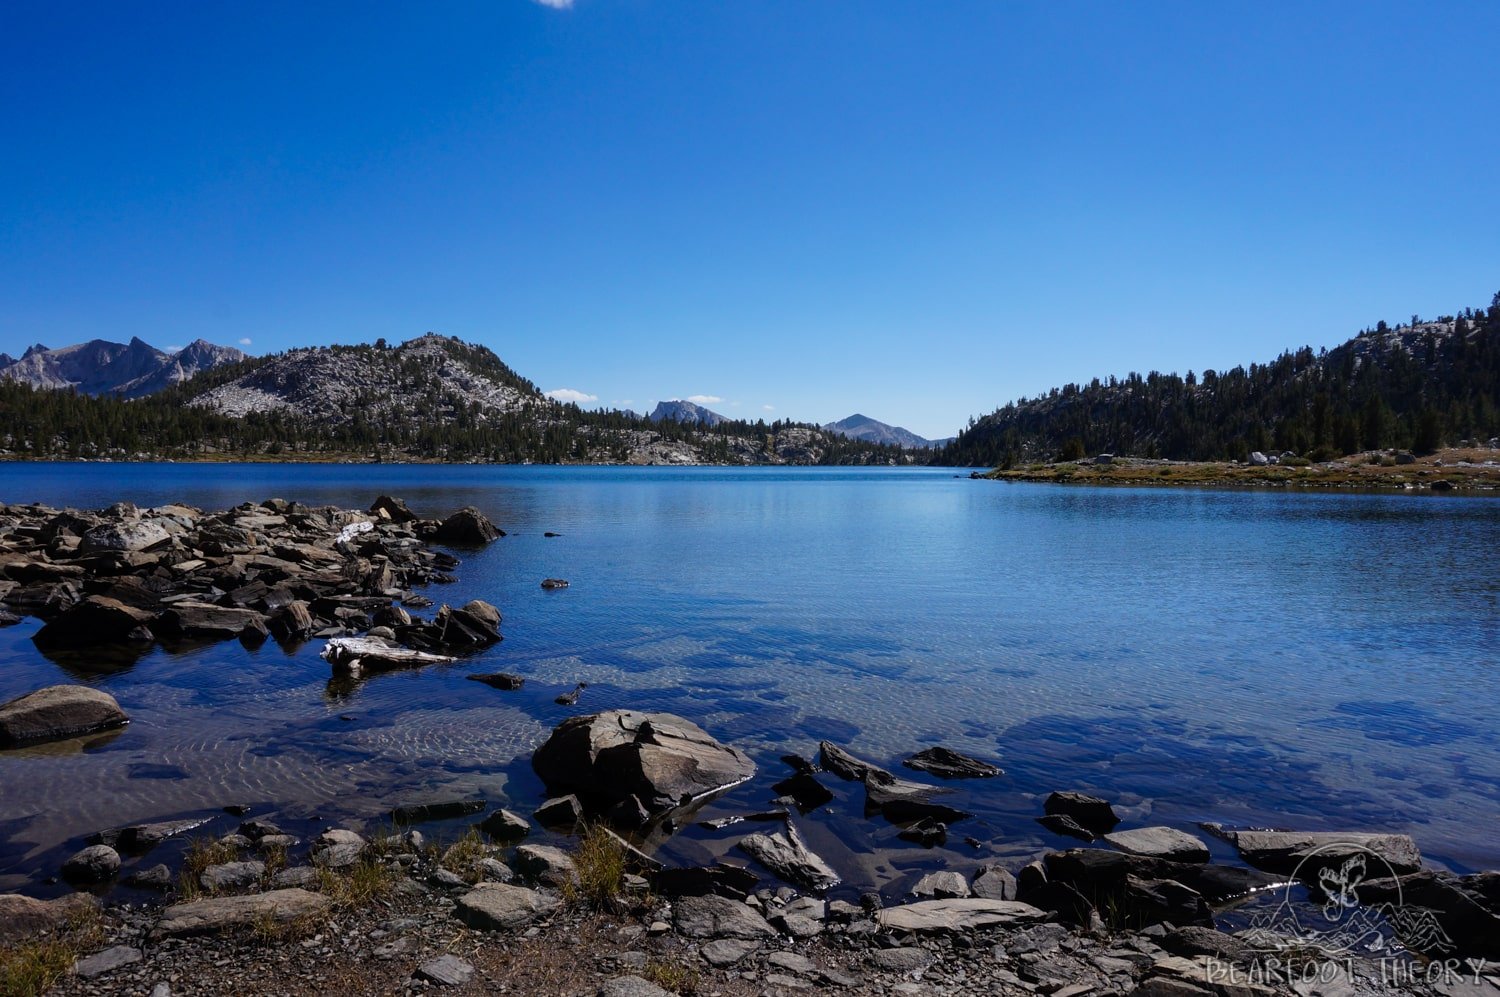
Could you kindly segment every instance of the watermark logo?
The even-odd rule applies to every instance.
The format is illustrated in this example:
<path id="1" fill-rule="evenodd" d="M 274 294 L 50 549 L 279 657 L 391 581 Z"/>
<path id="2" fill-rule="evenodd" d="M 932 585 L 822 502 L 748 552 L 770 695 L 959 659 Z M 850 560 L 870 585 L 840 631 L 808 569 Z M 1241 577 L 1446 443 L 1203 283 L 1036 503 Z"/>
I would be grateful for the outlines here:
<path id="1" fill-rule="evenodd" d="M 1298 863 L 1277 907 L 1252 918 L 1245 936 L 1259 953 L 1274 954 L 1294 951 L 1315 952 L 1326 958 L 1358 957 L 1369 958 L 1401 957 L 1411 950 L 1432 958 L 1454 952 L 1454 944 L 1430 909 L 1405 905 L 1400 878 L 1384 858 L 1359 843 L 1327 843 L 1309 851 Z M 1301 902 L 1295 894 L 1299 884 L 1306 886 L 1310 900 Z"/>

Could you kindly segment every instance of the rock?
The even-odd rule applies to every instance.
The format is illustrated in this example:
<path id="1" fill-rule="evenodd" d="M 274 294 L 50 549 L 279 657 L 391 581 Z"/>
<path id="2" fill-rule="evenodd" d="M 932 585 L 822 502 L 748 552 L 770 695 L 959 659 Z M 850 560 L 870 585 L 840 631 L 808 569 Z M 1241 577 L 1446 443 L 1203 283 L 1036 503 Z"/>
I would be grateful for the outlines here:
<path id="1" fill-rule="evenodd" d="M 769 954 L 765 960 L 766 964 L 799 975 L 812 975 L 818 972 L 818 967 L 812 960 L 796 952 L 784 951 L 777 951 Z"/>
<path id="2" fill-rule="evenodd" d="M 1231 963 L 1244 963 L 1255 955 L 1251 946 L 1237 937 L 1205 926 L 1187 926 L 1171 930 L 1160 939 L 1160 946 L 1171 954 L 1187 958 L 1205 956 Z"/>
<path id="3" fill-rule="evenodd" d="M 291 641 L 307 637 L 316 628 L 316 621 L 311 612 L 309 603 L 302 600 L 295 600 L 288 603 L 272 616 L 267 625 L 270 631 L 280 641 Z"/>
<path id="4" fill-rule="evenodd" d="M 910 891 L 917 897 L 942 899 L 970 897 L 971 893 L 969 886 L 961 874 L 951 871 L 932 872 L 920 878 Z"/>
<path id="5" fill-rule="evenodd" d="M 627 975 L 612 979 L 603 984 L 598 991 L 598 997 L 675 997 L 672 993 L 638 976 Z"/>
<path id="6" fill-rule="evenodd" d="M 1146 925 L 1164 923 L 1177 926 L 1198 925 L 1208 927 L 1214 927 L 1212 913 L 1202 895 L 1184 884 L 1168 879 L 1148 879 L 1132 875 L 1126 877 L 1121 894 L 1119 909 L 1130 923 Z"/>
<path id="7" fill-rule="evenodd" d="M 552 590 L 556 590 L 569 588 L 570 584 L 568 580 L 559 578 L 547 578 L 542 580 L 540 584 L 543 589 Z"/>
<path id="8" fill-rule="evenodd" d="M 143 957 L 142 951 L 134 946 L 117 945 L 78 960 L 73 967 L 74 974 L 86 979 L 90 979 L 107 974 L 124 966 L 141 961 Z"/>
<path id="9" fill-rule="evenodd" d="M 1003 775 L 1003 771 L 995 766 L 944 747 L 938 746 L 921 751 L 902 762 L 907 767 L 924 771 L 944 779 L 987 778 Z"/>
<path id="10" fill-rule="evenodd" d="M 550 885 L 561 886 L 575 880 L 578 874 L 571 856 L 560 849 L 546 845 L 524 844 L 516 849 L 513 861 L 514 868 L 524 877 L 531 878 Z"/>
<path id="11" fill-rule="evenodd" d="M 1172 828 L 1158 826 L 1113 832 L 1104 835 L 1102 839 L 1113 847 L 1130 854 L 1182 862 L 1206 863 L 1210 857 L 1207 846 L 1197 837 Z"/>
<path id="12" fill-rule="evenodd" d="M 834 799 L 834 794 L 821 784 L 813 774 L 804 772 L 796 774 L 773 785 L 773 791 L 791 801 L 804 813 L 825 805 Z"/>
<path id="13" fill-rule="evenodd" d="M 168 839 L 199 827 L 208 822 L 208 817 L 134 825 L 121 829 L 116 843 L 121 850 L 137 854 L 147 851 Z"/>
<path id="14" fill-rule="evenodd" d="M 280 836 L 285 832 L 277 825 L 269 821 L 261 819 L 253 819 L 242 822 L 239 826 L 239 834 L 253 841 L 269 836 Z"/>
<path id="15" fill-rule="evenodd" d="M 575 793 L 588 807 L 601 812 L 633 794 L 653 816 L 750 779 L 756 768 L 740 750 L 721 744 L 693 723 L 675 715 L 617 710 L 568 719 L 558 726 L 533 756 L 532 766 L 554 794 Z"/>
<path id="16" fill-rule="evenodd" d="M 876 915 L 877 922 L 884 928 L 912 932 L 956 932 L 996 926 L 1022 925 L 1046 920 L 1046 913 L 1026 903 L 975 898 L 924 901 L 885 908 Z"/>
<path id="17" fill-rule="evenodd" d="M 1339 864 L 1357 855 L 1369 855 L 1383 862 L 1397 875 L 1413 873 L 1421 869 L 1421 855 L 1413 839 L 1406 835 L 1347 832 L 1310 832 L 1240 831 L 1231 833 L 1233 842 L 1246 862 L 1258 868 L 1277 873 L 1293 873 L 1306 863 L 1304 871 L 1315 878 L 1321 867 Z M 1383 871 L 1370 868 L 1366 874 L 1376 877 Z"/>
<path id="18" fill-rule="evenodd" d="M 421 667 L 431 664 L 452 663 L 456 658 L 401 647 L 377 638 L 336 637 L 329 640 L 319 655 L 331 664 L 334 673 L 357 677 L 372 672 Z"/>
<path id="19" fill-rule="evenodd" d="M 864 761 L 826 740 L 819 743 L 821 767 L 847 780 L 856 781 L 864 781 L 868 773 L 873 772 L 889 775 L 885 770 Z"/>
<path id="20" fill-rule="evenodd" d="M 370 507 L 369 512 L 373 515 L 384 513 L 384 517 L 395 523 L 401 524 L 415 522 L 418 517 L 407 506 L 403 500 L 383 495 L 378 497 Z"/>
<path id="21" fill-rule="evenodd" d="M 113 697 L 102 691 L 79 685 L 54 685 L 0 704 L 0 748 L 71 738 L 120 727 L 130 720 Z"/>
<path id="22" fill-rule="evenodd" d="M 475 966 L 452 954 L 446 954 L 422 963 L 417 969 L 415 974 L 417 978 L 435 983 L 441 986 L 459 986 L 469 982 L 475 971 Z"/>
<path id="23" fill-rule="evenodd" d="M 429 803 L 406 805 L 395 808 L 391 814 L 392 823 L 403 826 L 422 822 L 453 819 L 470 815 L 482 811 L 488 803 L 482 799 L 475 800 L 453 800 Z"/>
<path id="24" fill-rule="evenodd" d="M 259 882 L 265 875 L 266 867 L 264 863 L 259 861 L 239 861 L 208 866 L 199 876 L 200 885 L 209 892 L 247 888 Z"/>
<path id="25" fill-rule="evenodd" d="M 153 940 L 165 938 L 218 933 L 226 930 L 248 928 L 268 919 L 283 924 L 321 914 L 329 909 L 331 902 L 327 897 L 301 889 L 289 888 L 264 893 L 203 899 L 173 905 L 165 910 L 151 933 Z"/>
<path id="26" fill-rule="evenodd" d="M 93 845 L 81 849 L 64 862 L 61 869 L 62 878 L 73 885 L 88 885 L 106 882 L 114 878 L 120 869 L 121 859 L 115 849 L 107 845 Z"/>
<path id="27" fill-rule="evenodd" d="M 480 830 L 491 837 L 501 841 L 519 840 L 530 832 L 532 826 L 525 819 L 505 809 L 498 809 L 488 816 L 479 824 Z"/>
<path id="28" fill-rule="evenodd" d="M 582 820 L 584 815 L 581 803 L 575 795 L 569 794 L 546 800 L 534 813 L 537 820 L 545 826 L 563 828 L 572 828 Z"/>
<path id="29" fill-rule="evenodd" d="M 751 834 L 741 839 L 737 846 L 785 881 L 819 892 L 829 889 L 840 882 L 840 877 L 823 859 L 809 850 L 794 825 L 789 820 L 785 830 L 769 834 Z"/>
<path id="30" fill-rule="evenodd" d="M 89 595 L 45 624 L 33 637 L 34 644 L 43 649 L 81 647 L 129 641 L 152 641 L 154 637 L 149 627 L 157 613 L 127 605 L 116 599 L 98 595 Z"/>
<path id="31" fill-rule="evenodd" d="M 310 866 L 294 866 L 280 871 L 273 875 L 271 882 L 272 887 L 278 889 L 292 887 L 310 887 L 320 883 L 320 878 L 317 870 Z"/>
<path id="32" fill-rule="evenodd" d="M 494 858 L 482 858 L 478 864 L 481 877 L 484 881 L 503 883 L 511 883 L 515 878 L 514 872 L 508 865 Z"/>
<path id="33" fill-rule="evenodd" d="M 878 811 L 893 823 L 912 823 L 925 819 L 949 824 L 971 817 L 968 813 L 933 801 L 931 797 L 948 791 L 942 788 L 901 779 L 881 770 L 872 769 L 865 775 L 866 811 Z"/>
<path id="34" fill-rule="evenodd" d="M 442 522 L 432 534 L 432 539 L 438 542 L 454 546 L 483 546 L 505 535 L 502 531 L 496 528 L 476 507 L 468 506 L 454 513 Z"/>
<path id="35" fill-rule="evenodd" d="M 711 939 L 728 938 L 746 940 L 756 940 L 776 937 L 776 932 L 761 916 L 744 903 L 724 897 L 707 895 L 683 897 L 674 904 L 673 922 L 678 932 L 688 938 Z"/>
<path id="36" fill-rule="evenodd" d="M 945 843 L 947 839 L 947 826 L 941 822 L 928 818 L 922 818 L 898 833 L 899 838 L 917 843 L 929 848 Z"/>
<path id="37" fill-rule="evenodd" d="M 556 909 L 560 902 L 554 897 L 528 888 L 496 883 L 481 883 L 458 899 L 455 914 L 465 925 L 481 930 L 512 930 L 523 928 Z"/>
<path id="38" fill-rule="evenodd" d="M 905 973 L 920 970 L 932 963 L 934 958 L 927 950 L 915 947 L 897 947 L 872 951 L 866 957 L 867 961 L 876 968 L 892 972 Z"/>
<path id="39" fill-rule="evenodd" d="M 1045 813 L 1050 816 L 1063 816 L 1069 818 L 1077 825 L 1093 835 L 1098 836 L 1110 831 L 1120 822 L 1108 801 L 1080 793 L 1079 792 L 1054 792 L 1048 796 L 1044 804 Z"/>
<path id="40" fill-rule="evenodd" d="M 150 521 L 107 523 L 94 527 L 83 534 L 79 548 L 82 554 L 123 551 L 148 551 L 170 544 L 172 536 L 160 523 Z"/>
<path id="41" fill-rule="evenodd" d="M 262 615 L 256 610 L 225 607 L 195 601 L 178 601 L 170 604 L 153 623 L 153 631 L 164 640 L 203 641 L 217 641 L 239 637 L 248 629 L 265 626 Z"/>
<path id="42" fill-rule="evenodd" d="M 1441 940 L 1428 926 L 1411 932 L 1406 946 L 1436 957 L 1458 955 L 1489 960 L 1500 960 L 1500 906 L 1494 893 L 1493 873 L 1464 877 L 1425 871 L 1402 877 L 1365 880 L 1358 887 L 1358 901 L 1369 908 L 1382 903 L 1396 905 L 1413 921 L 1421 922 L 1412 915 L 1424 910 L 1452 943 L 1453 950 L 1442 949 Z"/>
<path id="43" fill-rule="evenodd" d="M 714 968 L 724 968 L 740 961 L 758 949 L 760 944 L 755 941 L 735 939 L 716 939 L 703 945 L 699 953 Z"/>
<path id="44" fill-rule="evenodd" d="M 574 689 L 569 692 L 560 695 L 555 698 L 554 702 L 559 705 L 570 706 L 575 705 L 582 691 L 587 687 L 587 683 L 583 682 L 579 682 Z"/>
<path id="45" fill-rule="evenodd" d="M 158 864 L 149 868 L 133 872 L 123 880 L 124 885 L 137 889 L 159 891 L 165 891 L 171 888 L 173 884 L 172 874 L 168 866 L 164 864 Z"/>
<path id="46" fill-rule="evenodd" d="M 17 894 L 0 894 L 0 947 L 26 941 L 45 933 L 55 931 L 75 919 L 98 909 L 98 901 L 90 895 L 80 893 L 48 901 L 44 901 Z"/>
<path id="47" fill-rule="evenodd" d="M 313 865 L 327 869 L 340 869 L 354 865 L 364 853 L 368 844 L 364 838 L 354 831 L 343 829 L 332 829 L 323 832 L 313 840 L 310 855 Z"/>
<path id="48" fill-rule="evenodd" d="M 522 688 L 525 681 L 524 677 L 508 673 L 500 672 L 499 673 L 473 674 L 466 676 L 467 679 L 484 683 L 498 689 L 509 691 L 514 691 Z"/>
<path id="49" fill-rule="evenodd" d="M 652 876 L 653 887 L 663 895 L 672 897 L 697 896 L 712 894 L 744 900 L 759 882 L 758 877 L 747 869 L 721 862 L 713 866 L 663 869 Z"/>
<path id="50" fill-rule="evenodd" d="M 985 866 L 974 878 L 970 888 L 973 895 L 981 898 L 1000 900 L 1018 900 L 1018 885 L 1016 877 L 1007 870 L 998 866 Z"/>

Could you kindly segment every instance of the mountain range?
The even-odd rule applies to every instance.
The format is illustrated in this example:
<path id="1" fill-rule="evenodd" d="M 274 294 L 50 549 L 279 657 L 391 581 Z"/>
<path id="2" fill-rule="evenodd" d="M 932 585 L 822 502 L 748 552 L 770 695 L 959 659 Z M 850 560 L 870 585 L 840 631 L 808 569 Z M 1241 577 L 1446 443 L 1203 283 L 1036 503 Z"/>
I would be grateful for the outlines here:
<path id="1" fill-rule="evenodd" d="M 212 368 L 244 360 L 246 355 L 236 348 L 218 346 L 199 339 L 180 350 L 170 353 L 156 349 L 137 337 L 124 344 L 97 339 L 52 350 L 40 344 L 29 347 L 19 359 L 0 353 L 0 377 L 42 388 L 75 390 L 92 395 L 116 395 L 126 398 L 137 398 L 157 392 Z"/>
<path id="2" fill-rule="evenodd" d="M 26 456 L 188 457 L 227 453 L 288 459 L 308 455 L 393 459 L 556 463 L 731 464 L 910 463 L 910 458 L 896 449 L 841 437 L 809 424 L 736 421 L 682 402 L 679 416 L 649 420 L 627 412 L 587 410 L 550 399 L 487 348 L 430 333 L 392 347 L 384 343 L 304 348 L 261 357 L 236 356 L 146 394 L 139 389 L 160 373 L 146 344 L 89 344 L 63 351 L 28 351 L 16 376 L 0 379 L 0 451 Z M 124 354 L 141 359 L 138 372 L 119 365 Z M 64 354 L 65 360 L 42 366 L 42 354 Z M 46 388 L 78 388 L 79 398 Z"/>

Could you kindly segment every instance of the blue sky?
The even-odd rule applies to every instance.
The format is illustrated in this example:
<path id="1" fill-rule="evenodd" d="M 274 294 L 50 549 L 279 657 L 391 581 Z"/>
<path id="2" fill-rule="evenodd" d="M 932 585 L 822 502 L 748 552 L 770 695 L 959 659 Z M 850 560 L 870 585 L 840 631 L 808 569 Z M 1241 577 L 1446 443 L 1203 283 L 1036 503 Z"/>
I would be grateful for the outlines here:
<path id="1" fill-rule="evenodd" d="M 1189 370 L 1266 360 L 1287 347 L 1333 345 L 1367 325 L 1485 304 L 1500 286 L 1500 91 L 1489 56 L 1500 22 L 1498 3 L 971 3 L 612 0 L 489 0 L 477 3 L 7 3 L 0 14 L 0 350 L 136 335 L 163 348 L 201 337 L 262 352 L 318 343 L 405 339 L 432 330 L 483 343 L 536 383 L 642 409 L 658 398 L 702 396 L 724 413 L 828 421 L 857 411 L 937 437 L 1017 396 L 1130 369 Z"/>

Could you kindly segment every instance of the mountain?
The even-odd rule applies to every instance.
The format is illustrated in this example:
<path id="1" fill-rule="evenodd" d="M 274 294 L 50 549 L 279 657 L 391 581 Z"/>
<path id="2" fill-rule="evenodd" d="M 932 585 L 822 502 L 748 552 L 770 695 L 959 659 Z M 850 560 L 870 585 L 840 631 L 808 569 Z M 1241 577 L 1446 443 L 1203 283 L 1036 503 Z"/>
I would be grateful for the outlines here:
<path id="1" fill-rule="evenodd" d="M 626 412 L 588 410 L 550 400 L 487 348 L 429 333 L 393 347 L 385 343 L 307 348 L 210 366 L 156 392 L 128 400 L 114 395 L 82 396 L 40 388 L 23 379 L 0 379 L 0 456 L 192 459 L 226 454 L 242 458 L 492 462 L 676 464 L 909 464 L 912 458 L 896 449 L 844 438 L 807 424 L 735 421 L 698 409 L 716 421 L 647 420 Z M 197 349 L 179 354 L 182 371 L 214 358 Z"/>
<path id="2" fill-rule="evenodd" d="M 73 389 L 88 395 L 118 395 L 129 398 L 151 394 L 212 367 L 243 360 L 246 355 L 237 349 L 215 346 L 200 339 L 174 355 L 158 350 L 138 338 L 132 338 L 126 345 L 97 339 L 53 350 L 39 344 L 29 347 L 20 359 L 0 356 L 0 377 L 47 389 Z"/>
<path id="3" fill-rule="evenodd" d="M 975 421 L 937 456 L 941 463 L 1005 467 L 1042 460 L 1069 460 L 1100 452 L 1186 460 L 1245 460 L 1251 451 L 1285 451 L 1319 460 L 1363 451 L 1397 447 L 1431 450 L 1446 442 L 1500 435 L 1500 297 L 1497 293 L 1488 310 L 1467 308 L 1462 313 L 1392 328 L 1383 322 L 1330 350 L 1286 352 L 1270 363 L 1183 376 L 1154 372 L 1053 388 L 1047 395 L 1011 403 Z"/>
<path id="4" fill-rule="evenodd" d="M 823 429 L 849 438 L 912 449 L 925 449 L 944 446 L 952 438 L 935 441 L 924 438 L 903 428 L 890 425 L 860 414 L 855 414 L 842 420 L 824 425 Z"/>
<path id="5" fill-rule="evenodd" d="M 337 426 L 359 422 L 427 421 L 444 424 L 480 422 L 530 406 L 548 408 L 551 404 L 534 385 L 517 374 L 489 350 L 430 333 L 391 348 L 384 344 L 303 348 L 275 355 L 234 379 L 196 394 L 191 403 L 233 416 L 282 412 L 318 426 Z"/>
<path id="6" fill-rule="evenodd" d="M 729 421 L 726 417 L 692 402 L 684 400 L 669 400 L 658 403 L 648 418 L 654 422 L 673 421 L 685 423 L 694 423 L 712 426 Z"/>

